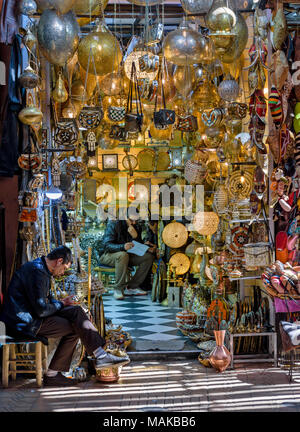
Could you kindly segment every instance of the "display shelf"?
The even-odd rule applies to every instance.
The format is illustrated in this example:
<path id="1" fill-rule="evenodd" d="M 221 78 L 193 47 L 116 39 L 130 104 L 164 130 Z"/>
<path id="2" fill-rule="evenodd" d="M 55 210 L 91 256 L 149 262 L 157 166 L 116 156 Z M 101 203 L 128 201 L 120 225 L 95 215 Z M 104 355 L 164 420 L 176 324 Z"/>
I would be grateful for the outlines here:
<path id="1" fill-rule="evenodd" d="M 234 219 L 229 221 L 229 223 L 250 223 L 251 221 L 256 222 L 263 222 L 264 220 L 264 218 L 261 218 L 257 219 Z M 269 220 L 269 218 L 266 219 Z"/>
<path id="2" fill-rule="evenodd" d="M 261 279 L 261 276 L 254 275 L 252 276 L 244 276 L 237 278 L 233 278 L 229 277 L 229 279 L 231 282 L 234 281 L 248 280 L 257 279 Z"/>

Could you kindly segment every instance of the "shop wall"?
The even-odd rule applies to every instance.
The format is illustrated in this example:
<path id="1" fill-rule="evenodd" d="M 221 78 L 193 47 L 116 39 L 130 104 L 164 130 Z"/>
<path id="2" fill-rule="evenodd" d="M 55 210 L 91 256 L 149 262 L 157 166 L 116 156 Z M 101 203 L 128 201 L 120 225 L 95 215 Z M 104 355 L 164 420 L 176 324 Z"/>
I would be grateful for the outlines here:
<path id="1" fill-rule="evenodd" d="M 10 279 L 11 270 L 14 260 L 16 245 L 18 229 L 18 214 L 19 210 L 18 199 L 18 176 L 15 176 L 11 178 L 5 177 L 0 177 L 0 202 L 4 203 L 5 209 L 5 224 L 6 246 L 6 287 L 2 287 L 3 293 L 6 289 Z"/>

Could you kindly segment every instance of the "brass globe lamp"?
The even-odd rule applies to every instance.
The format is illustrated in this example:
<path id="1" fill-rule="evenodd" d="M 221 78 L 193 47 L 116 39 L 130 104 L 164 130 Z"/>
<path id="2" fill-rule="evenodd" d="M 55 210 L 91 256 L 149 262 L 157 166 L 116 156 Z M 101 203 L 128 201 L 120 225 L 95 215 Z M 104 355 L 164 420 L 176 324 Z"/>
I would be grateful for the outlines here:
<path id="1" fill-rule="evenodd" d="M 96 31 L 92 32 L 83 38 L 81 40 L 78 47 L 78 59 L 81 66 L 90 73 L 95 75 L 102 76 L 117 70 L 118 66 L 122 60 L 122 53 L 120 45 L 116 37 L 112 34 L 104 23 L 101 21 Z"/>

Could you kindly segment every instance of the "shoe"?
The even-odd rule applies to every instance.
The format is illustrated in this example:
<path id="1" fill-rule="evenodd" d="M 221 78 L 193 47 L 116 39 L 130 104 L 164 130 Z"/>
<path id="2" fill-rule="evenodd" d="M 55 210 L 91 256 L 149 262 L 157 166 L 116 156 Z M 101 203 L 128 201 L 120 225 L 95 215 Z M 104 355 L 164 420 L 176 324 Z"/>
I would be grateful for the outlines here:
<path id="1" fill-rule="evenodd" d="M 126 288 L 124 291 L 124 295 L 126 296 L 130 296 L 135 295 L 134 292 L 135 290 L 134 289 L 130 289 Z"/>
<path id="2" fill-rule="evenodd" d="M 138 296 L 146 295 L 148 294 L 147 291 L 145 291 L 140 288 L 136 288 L 131 290 L 133 293 L 133 295 Z"/>
<path id="3" fill-rule="evenodd" d="M 95 364 L 95 369 L 99 370 L 114 366 L 123 366 L 131 362 L 128 356 L 121 357 L 115 356 L 109 353 L 105 353 L 107 354 L 102 358 L 97 358 Z"/>
<path id="4" fill-rule="evenodd" d="M 123 300 L 124 298 L 123 292 L 121 290 L 115 289 L 114 292 L 114 298 L 118 300 Z"/>
<path id="5" fill-rule="evenodd" d="M 58 372 L 56 376 L 52 377 L 50 377 L 46 375 L 44 375 L 43 380 L 43 385 L 46 386 L 65 386 L 63 387 L 69 386 L 73 386 L 78 384 L 78 382 L 76 379 L 72 378 L 67 378 L 64 376 L 59 372 Z"/>

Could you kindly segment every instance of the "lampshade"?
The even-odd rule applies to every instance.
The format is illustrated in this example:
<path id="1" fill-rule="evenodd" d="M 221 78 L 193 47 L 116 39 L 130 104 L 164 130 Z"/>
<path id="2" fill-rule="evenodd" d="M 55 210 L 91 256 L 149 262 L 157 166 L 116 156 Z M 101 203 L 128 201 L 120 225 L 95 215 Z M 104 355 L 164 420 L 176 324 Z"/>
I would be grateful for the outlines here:
<path id="1" fill-rule="evenodd" d="M 57 200 L 61 198 L 63 194 L 62 191 L 58 188 L 52 185 L 51 185 L 46 193 L 47 198 L 51 199 L 52 200 Z"/>
<path id="2" fill-rule="evenodd" d="M 193 222 L 194 227 L 197 232 L 202 235 L 208 236 L 213 234 L 217 231 L 219 223 L 219 218 L 217 214 L 213 212 L 203 212 L 199 211 L 195 216 Z"/>

